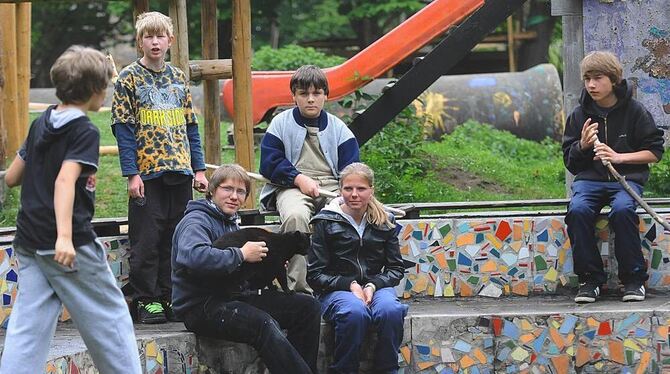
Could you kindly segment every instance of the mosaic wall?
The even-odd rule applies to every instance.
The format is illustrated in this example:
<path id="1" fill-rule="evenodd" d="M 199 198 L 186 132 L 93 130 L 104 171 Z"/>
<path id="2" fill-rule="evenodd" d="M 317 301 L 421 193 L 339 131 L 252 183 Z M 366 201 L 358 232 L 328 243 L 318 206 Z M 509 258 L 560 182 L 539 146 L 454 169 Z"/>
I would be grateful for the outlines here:
<path id="1" fill-rule="evenodd" d="M 195 350 L 195 337 L 191 334 L 187 335 L 181 334 L 176 339 L 170 338 L 161 338 L 140 342 L 140 358 L 145 374 L 166 374 L 170 373 L 191 374 L 205 373 L 207 368 L 200 368 Z M 59 358 L 48 361 L 45 370 L 45 374 L 63 374 L 98 373 L 93 361 L 87 351 Z"/>
<path id="2" fill-rule="evenodd" d="M 664 373 L 670 370 L 668 354 L 668 320 L 649 313 L 623 313 L 592 314 L 535 315 L 531 316 L 485 316 L 462 318 L 439 316 L 412 318 L 412 337 L 411 372 L 430 373 L 553 373 L 557 374 L 580 373 Z"/>
<path id="3" fill-rule="evenodd" d="M 405 298 L 420 296 L 450 297 L 459 296 L 464 297 L 477 296 L 498 297 L 511 295 L 526 296 L 533 294 L 555 294 L 562 288 L 575 287 L 577 282 L 576 276 L 573 272 L 572 254 L 564 222 L 562 217 L 553 217 L 478 219 L 424 220 L 400 221 L 399 235 L 401 252 L 406 263 L 412 264 L 405 278 L 397 288 L 398 294 Z M 648 263 L 650 277 L 648 287 L 658 289 L 670 289 L 670 240 L 661 227 L 649 217 L 643 216 L 639 223 L 643 252 Z M 609 231 L 607 220 L 603 217 L 596 222 L 596 234 L 600 239 L 598 243 L 605 267 L 609 275 L 607 287 L 613 289 L 618 288 L 617 266 L 613 250 L 613 236 Z"/>
<path id="4" fill-rule="evenodd" d="M 10 243 L 0 244 L 0 291 L 2 294 L 2 306 L 0 309 L 0 327 L 6 328 L 13 304 L 16 297 L 18 276 L 18 259 Z M 129 241 L 126 236 L 120 236 L 116 237 L 111 237 L 99 238 L 107 250 L 107 258 L 111 269 L 116 279 L 119 287 L 123 287 L 128 282 L 129 264 Z M 64 309 L 59 320 L 64 321 L 69 319 L 69 313 Z"/>

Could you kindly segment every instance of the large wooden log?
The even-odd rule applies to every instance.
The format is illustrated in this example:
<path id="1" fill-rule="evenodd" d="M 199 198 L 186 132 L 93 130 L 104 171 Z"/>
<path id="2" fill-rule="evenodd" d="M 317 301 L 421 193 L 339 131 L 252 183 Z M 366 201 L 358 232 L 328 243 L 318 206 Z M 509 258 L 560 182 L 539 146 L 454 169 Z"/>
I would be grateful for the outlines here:
<path id="1" fill-rule="evenodd" d="M 12 158 L 20 146 L 22 141 L 19 121 L 17 73 L 16 21 L 15 4 L 0 4 L 0 28 L 3 35 L 1 48 L 4 50 L 3 67 L 5 78 L 5 85 L 2 100 L 4 120 L 7 132 L 7 142 L 6 155 Z"/>
<path id="2" fill-rule="evenodd" d="M 17 101 L 19 121 L 17 130 L 19 138 L 23 141 L 27 136 L 29 125 L 29 98 L 30 90 L 31 68 L 31 3 L 21 3 L 16 5 L 16 25 L 17 65 L 17 80 L 18 102 Z"/>
<path id="3" fill-rule="evenodd" d="M 219 103 L 219 86 L 217 78 L 209 78 L 203 83 L 204 103 L 204 129 L 205 134 L 204 138 L 205 156 L 206 163 L 221 164 L 221 137 Z M 202 0 L 201 10 L 202 52 L 204 58 L 211 59 L 218 59 L 217 11 L 216 0 Z M 210 65 L 203 64 L 203 60 L 194 66 L 201 68 L 207 66 L 206 70 L 199 70 L 201 78 L 203 72 L 208 73 L 204 75 L 211 75 L 220 66 L 224 65 L 223 62 L 226 62 L 228 73 L 232 78 L 232 61 L 228 60 L 219 61 L 217 60 L 206 60 L 215 63 Z M 194 64 L 191 62 L 191 79 L 194 80 L 196 75 L 193 71 Z"/>
<path id="4" fill-rule="evenodd" d="M 232 45 L 233 61 L 233 100 L 235 109 L 234 114 L 234 136 L 236 156 L 236 162 L 249 171 L 253 171 L 255 160 L 254 153 L 251 84 L 251 9 L 250 0 L 234 0 L 232 17 L 233 31 Z M 253 188 L 246 202 L 248 208 L 252 207 L 255 201 L 255 193 Z"/>
<path id="5" fill-rule="evenodd" d="M 4 49 L 0 48 L 0 169 L 5 169 L 6 147 L 6 139 L 7 135 L 6 126 L 7 122 L 5 121 L 3 113 L 3 92 L 5 84 L 4 67 L 3 62 L 6 57 L 6 53 Z M 3 34 L 4 30 L 0 27 L 0 46 L 4 45 L 3 44 Z M 3 192 L 0 195 L 4 201 L 4 190 L 0 190 Z"/>
<path id="6" fill-rule="evenodd" d="M 233 63 L 231 59 L 214 59 L 210 60 L 193 60 L 189 61 L 190 79 L 193 81 L 206 80 L 229 79 L 233 77 L 233 69 L 232 67 Z M 203 47 L 203 56 L 205 53 Z M 218 51 L 218 45 L 217 47 L 217 53 Z M 204 56 L 206 58 L 210 57 Z"/>
<path id="7" fill-rule="evenodd" d="M 170 0 L 169 13 L 173 23 L 175 40 L 174 41 L 171 48 L 171 63 L 175 66 L 179 67 L 186 75 L 187 81 L 189 78 L 189 68 L 188 63 L 189 59 L 188 36 L 188 29 L 186 5 L 186 0 Z"/>

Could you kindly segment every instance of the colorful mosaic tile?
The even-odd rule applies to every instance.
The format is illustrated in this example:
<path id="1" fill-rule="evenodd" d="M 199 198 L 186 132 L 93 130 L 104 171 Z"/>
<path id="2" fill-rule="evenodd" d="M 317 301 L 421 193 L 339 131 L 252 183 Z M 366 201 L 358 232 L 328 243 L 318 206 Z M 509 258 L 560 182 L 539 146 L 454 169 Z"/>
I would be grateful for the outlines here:
<path id="1" fill-rule="evenodd" d="M 173 344 L 166 344 L 165 342 L 157 340 L 151 340 L 142 343 L 140 349 L 140 354 L 144 361 L 144 373 L 149 374 L 167 374 L 173 372 L 187 374 L 194 374 L 199 373 L 198 368 L 199 364 L 195 352 L 191 351 L 195 348 L 187 344 L 182 344 L 177 346 Z"/>
<path id="2" fill-rule="evenodd" d="M 18 259 L 10 245 L 6 245 L 0 248 L 0 291 L 2 295 L 2 305 L 0 308 L 0 326 L 6 328 L 8 322 L 8 318 L 11 312 L 18 288 Z"/>
<path id="3" fill-rule="evenodd" d="M 483 296 L 496 298 L 502 296 L 528 296 L 532 294 L 554 294 L 562 287 L 577 287 L 577 278 L 574 272 L 571 248 L 563 216 L 555 217 L 480 219 L 426 220 L 401 221 L 399 237 L 401 253 L 406 263 L 412 264 L 397 290 L 398 295 L 407 298 L 419 296 L 448 297 L 460 297 Z M 648 216 L 642 216 L 640 223 L 643 253 L 649 264 L 649 288 L 670 290 L 670 236 Z M 607 288 L 615 289 L 619 286 L 613 240 L 606 217 L 602 216 L 596 221 L 596 234 L 605 270 L 608 275 Z"/>
<path id="4" fill-rule="evenodd" d="M 428 373 L 475 373 L 486 374 L 493 373 L 492 367 L 494 359 L 494 342 L 491 332 L 491 319 L 487 317 L 457 318 L 445 324 L 443 320 L 438 324 L 432 317 L 412 319 L 412 328 L 411 367 L 413 372 Z M 409 353 L 406 348 L 405 354 Z"/>
<path id="5" fill-rule="evenodd" d="M 130 246 L 128 236 L 118 236 L 116 237 L 104 237 L 100 239 L 107 251 L 107 259 L 111 269 L 117 281 L 118 286 L 122 287 L 128 283 L 129 271 Z"/>

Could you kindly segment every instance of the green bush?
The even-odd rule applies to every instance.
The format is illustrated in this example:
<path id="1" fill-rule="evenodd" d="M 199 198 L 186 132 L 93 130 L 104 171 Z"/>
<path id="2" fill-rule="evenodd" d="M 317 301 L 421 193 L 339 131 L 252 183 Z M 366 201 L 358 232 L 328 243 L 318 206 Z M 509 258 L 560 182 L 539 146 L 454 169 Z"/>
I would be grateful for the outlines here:
<path id="1" fill-rule="evenodd" d="M 393 121 L 388 124 L 377 134 L 361 148 L 361 155 L 362 161 L 369 165 L 375 172 L 375 193 L 380 200 L 387 203 L 398 202 L 416 201 L 415 197 L 425 175 L 429 165 L 427 154 L 421 147 L 423 140 L 423 129 L 421 123 L 415 115 L 413 106 L 409 106 L 402 111 Z"/>
<path id="2" fill-rule="evenodd" d="M 305 48 L 297 45 L 287 45 L 281 48 L 273 49 L 268 46 L 264 46 L 254 53 L 252 64 L 252 69 L 259 71 L 295 70 L 301 66 L 311 64 L 323 68 L 339 65 L 347 59 L 339 56 L 327 55 L 310 47 Z"/>
<path id="3" fill-rule="evenodd" d="M 645 187 L 645 197 L 666 197 L 670 195 L 670 151 L 666 150 L 660 162 L 650 165 L 650 177 Z"/>

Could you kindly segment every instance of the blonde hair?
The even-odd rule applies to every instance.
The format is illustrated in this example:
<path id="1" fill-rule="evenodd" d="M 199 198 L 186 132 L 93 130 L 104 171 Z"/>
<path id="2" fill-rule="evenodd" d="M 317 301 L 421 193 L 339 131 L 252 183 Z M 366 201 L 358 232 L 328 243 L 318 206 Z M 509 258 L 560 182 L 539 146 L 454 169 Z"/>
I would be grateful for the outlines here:
<path id="1" fill-rule="evenodd" d="M 114 72 L 114 69 L 108 59 L 101 52 L 91 48 L 76 45 L 70 47 L 61 55 L 57 59 L 50 70 L 50 77 L 53 84 L 56 89 L 56 95 L 63 104 L 70 104 L 74 103 L 78 104 L 87 102 L 94 94 L 104 91 L 108 85 Z"/>
<path id="2" fill-rule="evenodd" d="M 247 194 L 247 198 L 250 190 L 251 180 L 244 168 L 237 164 L 224 164 L 217 168 L 212 175 L 209 181 L 208 188 L 206 194 L 206 199 L 211 199 L 219 185 L 227 180 L 232 180 L 241 181 L 244 183 Z"/>
<path id="3" fill-rule="evenodd" d="M 136 22 L 135 27 L 137 34 L 136 38 L 138 46 L 141 50 L 141 41 L 145 34 L 156 35 L 162 33 L 166 33 L 168 37 L 172 37 L 174 32 L 171 18 L 159 12 L 146 12 L 139 15 Z"/>
<path id="4" fill-rule="evenodd" d="M 608 77 L 613 84 L 619 84 L 623 78 L 623 68 L 618 58 L 613 53 L 606 51 L 593 51 L 586 55 L 580 63 L 580 69 L 583 80 L 589 75 L 594 74 L 602 74 Z"/>
<path id="5" fill-rule="evenodd" d="M 379 202 L 372 194 L 371 196 L 366 210 L 367 216 L 367 220 L 368 222 L 379 226 L 386 225 L 391 228 L 394 227 L 381 202 Z M 343 186 L 344 181 L 348 176 L 357 175 L 366 179 L 370 187 L 374 187 L 374 173 L 370 167 L 363 163 L 355 162 L 345 167 L 341 173 L 339 182 L 340 190 Z"/>

